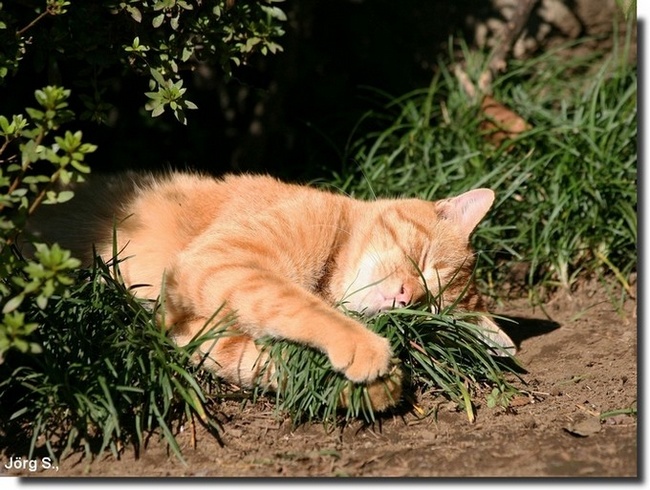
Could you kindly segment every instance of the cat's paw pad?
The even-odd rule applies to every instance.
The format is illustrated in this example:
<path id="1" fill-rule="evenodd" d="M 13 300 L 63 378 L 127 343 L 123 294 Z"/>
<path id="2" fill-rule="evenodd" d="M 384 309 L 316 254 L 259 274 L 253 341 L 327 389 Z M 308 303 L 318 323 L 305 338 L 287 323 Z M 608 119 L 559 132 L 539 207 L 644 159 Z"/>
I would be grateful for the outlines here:
<path id="1" fill-rule="evenodd" d="M 363 335 L 350 338 L 344 345 L 340 345 L 330 351 L 329 356 L 334 368 L 344 373 L 347 378 L 354 382 L 371 382 L 389 372 L 392 353 L 388 340 L 370 331 L 365 331 Z"/>

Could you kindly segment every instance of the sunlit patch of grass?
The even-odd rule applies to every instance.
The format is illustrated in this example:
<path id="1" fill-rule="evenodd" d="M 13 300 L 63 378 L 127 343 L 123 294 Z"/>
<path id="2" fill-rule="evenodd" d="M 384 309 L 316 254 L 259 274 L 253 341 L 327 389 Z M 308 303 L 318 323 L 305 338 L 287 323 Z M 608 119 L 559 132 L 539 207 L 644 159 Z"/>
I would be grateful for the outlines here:
<path id="1" fill-rule="evenodd" d="M 497 193 L 494 208 L 475 233 L 475 245 L 486 254 L 476 277 L 490 287 L 509 279 L 512 266 L 526 265 L 525 285 L 530 290 L 571 288 L 577 278 L 593 273 L 608 273 L 629 290 L 627 279 L 637 266 L 637 67 L 629 61 L 628 45 L 616 46 L 610 55 L 600 59 L 563 57 L 559 51 L 550 51 L 536 58 L 510 62 L 508 73 L 494 81 L 494 97 L 518 113 L 532 128 L 498 148 L 482 136 L 480 107 L 469 99 L 444 64 L 427 89 L 417 90 L 398 98 L 392 98 L 365 116 L 350 139 L 344 169 L 335 175 L 331 185 L 357 197 L 370 198 L 401 195 L 431 199 L 445 198 L 478 187 L 489 187 Z M 467 72 L 478 71 L 485 59 L 474 54 Z"/>
<path id="2" fill-rule="evenodd" d="M 474 422 L 476 397 L 488 387 L 506 399 L 520 391 L 511 378 L 522 371 L 515 358 L 500 350 L 482 337 L 480 328 L 473 323 L 471 314 L 464 316 L 447 311 L 436 314 L 427 306 L 396 309 L 366 319 L 354 313 L 348 312 L 372 330 L 389 339 L 395 358 L 395 367 L 401 369 L 406 384 L 403 399 L 395 401 L 398 408 L 414 409 L 416 392 L 425 392 L 430 396 L 441 396 L 456 402 L 466 413 L 469 420 Z M 372 423 L 378 415 L 372 405 L 367 385 L 353 383 L 340 374 L 333 371 L 325 355 L 309 348 L 282 340 L 267 340 L 268 354 L 275 364 L 275 375 L 280 388 L 275 395 L 278 409 L 288 414 L 297 422 L 320 420 L 332 423 L 357 419 Z"/>

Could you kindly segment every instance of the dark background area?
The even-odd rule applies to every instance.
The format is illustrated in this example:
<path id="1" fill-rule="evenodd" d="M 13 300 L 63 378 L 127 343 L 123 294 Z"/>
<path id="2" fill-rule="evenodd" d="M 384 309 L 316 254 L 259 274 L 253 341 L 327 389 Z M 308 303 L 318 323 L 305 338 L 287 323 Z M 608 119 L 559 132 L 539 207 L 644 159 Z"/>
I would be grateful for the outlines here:
<path id="1" fill-rule="evenodd" d="M 168 111 L 153 120 L 144 109 L 147 80 L 129 71 L 114 66 L 110 88 L 103 97 L 114 106 L 107 125 L 75 120 L 73 127 L 83 129 L 84 140 L 99 145 L 98 151 L 89 158 L 93 171 L 115 171 L 127 169 L 196 169 L 218 174 L 228 171 L 268 172 L 286 178 L 309 179 L 340 168 L 343 163 L 346 142 L 363 113 L 388 100 L 379 96 L 378 91 L 392 97 L 428 85 L 441 58 L 448 58 L 450 36 L 462 36 L 471 43 L 468 19 L 472 16 L 498 15 L 488 1 L 472 0 L 445 2 L 426 0 L 406 0 L 399 2 L 384 0 L 290 0 L 280 5 L 288 15 L 285 35 L 280 41 L 285 51 L 276 55 L 253 57 L 247 65 L 235 69 L 232 79 L 226 82 L 218 68 L 205 64 L 183 74 L 189 97 L 200 109 L 188 112 L 188 126 L 179 124 Z M 59 84 L 72 89 L 71 108 L 78 114 L 84 110 L 75 88 L 67 81 L 79 78 L 81 67 L 71 55 L 58 61 L 55 70 L 44 59 L 30 59 L 29 50 L 18 76 L 9 80 L 0 90 L 0 112 L 8 115 L 24 111 L 23 102 L 33 100 L 33 91 L 48 84 Z M 97 50 L 98 58 L 105 55 L 101 46 L 83 48 Z M 116 22 L 115 16 L 107 15 L 106 22 Z"/>
<path id="2" fill-rule="evenodd" d="M 59 19 L 48 17 L 29 33 L 38 49 L 28 49 L 17 75 L 8 77 L 0 88 L 0 115 L 23 113 L 26 102 L 35 106 L 34 91 L 47 85 L 59 85 L 72 90 L 70 105 L 78 116 L 85 112 L 81 95 L 92 91 L 93 69 L 101 73 L 103 99 L 114 106 L 105 125 L 79 118 L 61 129 L 83 130 L 84 140 L 100 146 L 88 159 L 95 172 L 131 169 L 197 169 L 217 175 L 229 171 L 267 172 L 288 179 L 306 180 L 325 176 L 353 163 L 345 150 L 353 132 L 357 137 L 374 129 L 367 126 L 356 127 L 364 113 L 408 92 L 428 86 L 438 67 L 461 55 L 460 41 L 475 49 L 478 26 L 494 25 L 505 18 L 497 7 L 506 0 L 288 0 L 278 4 L 289 17 L 284 26 L 286 33 L 279 41 L 284 51 L 274 55 L 250 57 L 247 64 L 234 68 L 232 78 L 226 80 L 220 66 L 203 63 L 182 72 L 187 99 L 196 103 L 200 109 L 188 112 L 188 126 L 181 125 L 168 110 L 161 116 L 153 119 L 145 109 L 148 78 L 120 64 L 115 46 L 88 45 L 69 36 L 83 32 L 104 31 L 108 40 L 115 33 L 128 40 L 134 37 L 132 21 L 110 13 L 97 1 L 93 18 L 84 17 L 91 4 L 75 11 L 74 2 L 65 16 L 71 32 L 53 26 Z M 590 34 L 611 40 L 612 20 L 618 12 L 615 0 L 564 0 L 554 20 L 551 24 L 542 19 L 546 4 L 540 1 L 530 16 L 526 30 L 532 39 L 545 29 L 543 50 L 554 35 L 561 42 Z M 3 3 L 3 10 L 23 19 L 18 25 L 24 25 L 34 18 L 34 7 L 45 0 L 15 0 Z M 59 53 L 62 39 L 75 48 Z"/>

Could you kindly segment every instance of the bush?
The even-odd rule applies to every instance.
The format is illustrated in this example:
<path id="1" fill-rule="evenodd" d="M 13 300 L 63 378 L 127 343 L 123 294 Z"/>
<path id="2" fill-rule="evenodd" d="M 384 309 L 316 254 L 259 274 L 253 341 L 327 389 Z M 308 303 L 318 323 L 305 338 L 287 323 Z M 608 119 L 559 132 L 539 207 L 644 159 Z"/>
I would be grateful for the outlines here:
<path id="1" fill-rule="evenodd" d="M 72 282 L 69 272 L 79 267 L 80 262 L 56 245 L 49 247 L 44 244 L 37 244 L 33 260 L 24 260 L 15 247 L 17 237 L 23 231 L 26 221 L 39 205 L 63 202 L 72 197 L 71 191 L 56 191 L 53 186 L 58 182 L 67 183 L 80 180 L 89 169 L 85 162 L 86 155 L 95 151 L 96 147 L 92 144 L 84 143 L 80 132 L 72 133 L 67 131 L 61 136 L 56 135 L 60 125 L 72 117 L 67 107 L 68 91 L 55 87 L 47 87 L 35 93 L 39 108 L 26 108 L 29 117 L 17 114 L 10 119 L 0 115 L 0 133 L 4 138 L 4 143 L 0 149 L 0 188 L 2 195 L 0 202 L 0 256 L 2 265 L 0 281 L 0 305 L 3 318 L 0 327 L 0 361 L 9 348 L 15 348 L 22 352 L 39 352 L 41 347 L 27 339 L 37 326 L 25 313 L 24 306 L 29 310 L 31 303 L 44 310 L 53 295 L 66 295 L 66 289 Z M 35 172 L 32 166 L 37 163 L 50 165 L 47 170 L 52 169 L 49 174 Z"/>
<path id="2" fill-rule="evenodd" d="M 254 52 L 264 55 L 282 50 L 276 41 L 283 33 L 281 23 L 287 16 L 275 5 L 278 0 L 200 2 L 195 5 L 182 0 L 143 0 L 87 2 L 71 2 L 64 0 L 45 0 L 38 6 L 14 5 L 9 9 L 0 3 L 0 86 L 7 84 L 29 60 L 43 70 L 45 59 L 57 77 L 61 77 L 64 65 L 74 66 L 75 71 L 65 70 L 68 85 L 78 87 L 85 106 L 81 118 L 104 122 L 111 106 L 102 99 L 102 94 L 113 81 L 115 68 L 132 70 L 149 78 L 147 109 L 154 118 L 169 109 L 180 122 L 186 123 L 185 111 L 197 107 L 185 97 L 181 72 L 207 60 L 218 63 L 224 76 L 230 76 L 232 66 L 244 63 Z M 19 308 L 28 297 L 43 309 L 53 294 L 64 294 L 71 281 L 66 273 L 80 264 L 65 251 L 40 245 L 34 259 L 26 263 L 17 254 L 14 244 L 28 217 L 39 205 L 63 202 L 72 197 L 72 191 L 55 192 L 55 184 L 79 181 L 90 171 L 85 155 L 96 151 L 96 146 L 82 141 L 82 131 L 68 131 L 60 135 L 60 125 L 72 122 L 76 115 L 68 107 L 71 90 L 56 86 L 48 86 L 35 92 L 39 108 L 25 108 L 26 115 L 0 116 L 0 135 L 4 137 L 0 151 L 0 212 L 2 275 L 0 279 L 0 307 L 4 316 L 0 334 L 0 360 L 9 347 L 36 353 L 40 347 L 25 339 L 36 327 Z"/>
<path id="3" fill-rule="evenodd" d="M 85 107 L 80 118 L 107 123 L 112 105 L 104 96 L 125 72 L 134 72 L 148 79 L 146 108 L 154 118 L 169 109 L 179 121 L 186 123 L 186 110 L 196 108 L 195 104 L 185 98 L 183 73 L 191 72 L 198 64 L 208 62 L 220 68 L 223 77 L 231 76 L 233 66 L 244 64 L 254 54 L 268 55 L 282 51 L 278 41 L 283 34 L 282 23 L 287 17 L 276 4 L 281 0 L 223 0 L 199 2 L 180 0 L 105 0 L 93 2 L 72 2 L 64 0 L 43 0 L 38 6 L 14 5 L 9 9 L 0 3 L 0 83 L 7 83 L 29 59 L 32 69 L 39 71 L 50 70 L 49 76 L 61 80 L 63 85 L 75 88 Z"/>

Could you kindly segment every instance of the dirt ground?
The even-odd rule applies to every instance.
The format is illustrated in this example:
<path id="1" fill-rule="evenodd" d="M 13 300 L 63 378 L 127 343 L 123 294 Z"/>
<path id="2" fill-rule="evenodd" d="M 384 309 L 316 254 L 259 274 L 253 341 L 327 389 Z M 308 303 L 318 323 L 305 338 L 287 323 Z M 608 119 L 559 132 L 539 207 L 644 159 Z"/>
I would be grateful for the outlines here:
<path id="1" fill-rule="evenodd" d="M 52 477 L 108 477 L 117 476 L 140 477 L 470 477 L 638 477 L 638 428 L 636 416 L 627 413 L 601 418 L 600 414 L 637 408 L 637 312 L 636 292 L 622 302 L 613 301 L 606 289 L 616 290 L 614 285 L 585 284 L 572 294 L 560 293 L 542 307 L 532 308 L 528 299 L 511 300 L 497 307 L 497 312 L 518 321 L 508 330 L 520 348 L 518 357 L 528 371 L 523 376 L 531 396 L 516 398 L 511 409 L 489 408 L 479 399 L 476 422 L 469 423 L 466 414 L 444 399 L 423 395 L 417 403 L 429 415 L 421 415 L 415 410 L 385 417 L 369 428 L 358 424 L 329 431 L 317 422 L 292 429 L 290 422 L 275 417 L 271 404 L 261 403 L 244 408 L 237 402 L 224 403 L 223 445 L 199 427 L 196 432 L 196 448 L 192 447 L 191 431 L 187 428 L 178 436 L 187 462 L 184 466 L 163 443 L 153 441 L 137 460 L 129 451 L 119 461 L 108 455 L 90 464 L 76 455 L 62 461 L 58 470 L 39 468 L 36 472 L 7 470 L 0 464 L 0 474 Z"/>

